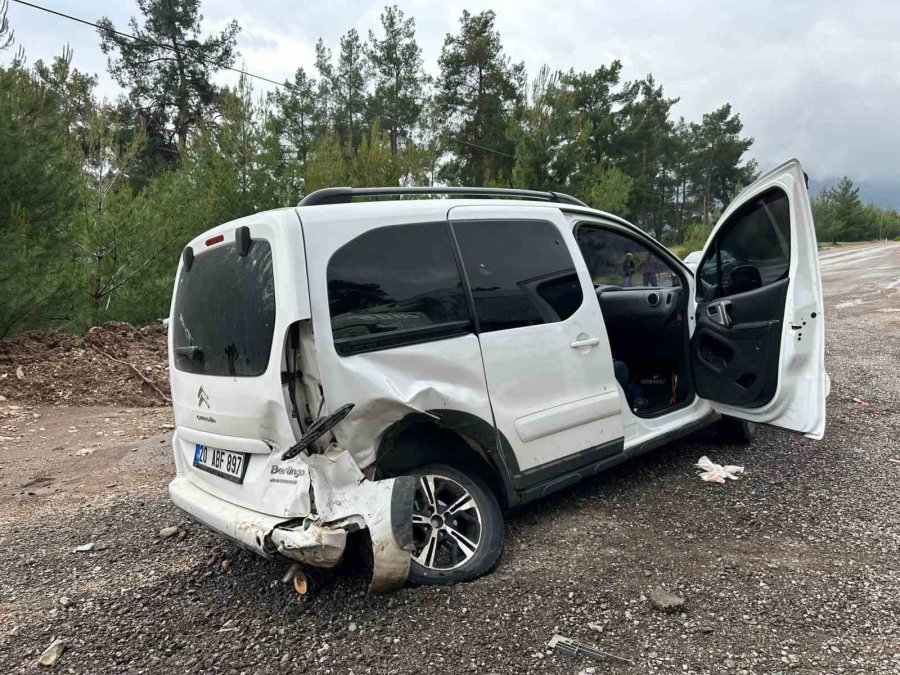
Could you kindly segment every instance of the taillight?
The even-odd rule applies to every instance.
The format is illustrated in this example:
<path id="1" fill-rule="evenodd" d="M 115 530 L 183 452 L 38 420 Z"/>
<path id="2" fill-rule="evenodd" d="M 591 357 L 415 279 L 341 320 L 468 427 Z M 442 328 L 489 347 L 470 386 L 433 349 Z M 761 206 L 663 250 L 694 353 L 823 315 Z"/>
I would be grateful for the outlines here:
<path id="1" fill-rule="evenodd" d="M 206 246 L 211 246 L 220 242 L 224 241 L 224 235 L 220 234 L 209 239 L 205 241 Z"/>

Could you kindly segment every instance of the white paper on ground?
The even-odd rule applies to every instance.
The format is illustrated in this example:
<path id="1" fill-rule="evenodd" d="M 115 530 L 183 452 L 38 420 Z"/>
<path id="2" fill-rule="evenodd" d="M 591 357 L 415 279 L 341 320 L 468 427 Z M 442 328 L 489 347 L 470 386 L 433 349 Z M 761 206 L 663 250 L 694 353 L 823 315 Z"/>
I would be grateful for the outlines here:
<path id="1" fill-rule="evenodd" d="M 745 470 L 743 466 L 729 465 L 720 465 L 713 462 L 706 456 L 702 456 L 695 466 L 703 471 L 699 475 L 702 481 L 724 484 L 727 479 L 736 480 L 743 474 Z"/>

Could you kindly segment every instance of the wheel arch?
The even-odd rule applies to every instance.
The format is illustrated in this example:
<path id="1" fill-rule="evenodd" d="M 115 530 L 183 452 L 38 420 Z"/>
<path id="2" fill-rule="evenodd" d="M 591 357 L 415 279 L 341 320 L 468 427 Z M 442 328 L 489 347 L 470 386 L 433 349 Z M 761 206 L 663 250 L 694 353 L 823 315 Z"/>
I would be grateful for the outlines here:
<path id="1" fill-rule="evenodd" d="M 510 509 L 519 503 L 519 497 L 511 481 L 511 473 L 518 471 L 516 466 L 509 467 L 509 461 L 516 462 L 509 446 L 492 424 L 471 413 L 443 409 L 433 411 L 410 413 L 386 429 L 378 443 L 374 465 L 379 474 L 394 475 L 425 464 L 446 463 L 460 470 L 475 470 L 493 491 L 504 510 Z"/>

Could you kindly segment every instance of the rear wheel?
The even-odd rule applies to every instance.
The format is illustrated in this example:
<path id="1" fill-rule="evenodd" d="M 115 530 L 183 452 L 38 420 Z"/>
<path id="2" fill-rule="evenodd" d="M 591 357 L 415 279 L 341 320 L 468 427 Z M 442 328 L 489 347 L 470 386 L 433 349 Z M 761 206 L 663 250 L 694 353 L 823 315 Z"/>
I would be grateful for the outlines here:
<path id="1" fill-rule="evenodd" d="M 727 442 L 744 445 L 752 443 L 757 434 L 758 424 L 737 418 L 728 417 L 724 417 L 718 423 L 718 430 L 721 439 Z"/>
<path id="2" fill-rule="evenodd" d="M 434 464 L 413 470 L 409 473 L 417 478 L 413 515 L 413 536 L 414 546 L 410 570 L 410 582 L 422 585 L 453 584 L 478 578 L 495 568 L 503 551 L 505 532 L 503 517 L 496 498 L 487 485 L 479 478 L 443 464 Z"/>

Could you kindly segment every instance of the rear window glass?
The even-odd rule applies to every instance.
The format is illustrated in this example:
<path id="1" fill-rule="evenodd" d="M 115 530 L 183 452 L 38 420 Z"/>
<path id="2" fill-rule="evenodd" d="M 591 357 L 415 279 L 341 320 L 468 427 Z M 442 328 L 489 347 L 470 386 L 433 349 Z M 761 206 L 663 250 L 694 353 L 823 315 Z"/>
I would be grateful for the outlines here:
<path id="1" fill-rule="evenodd" d="M 178 370 L 198 374 L 220 376 L 257 376 L 266 371 L 272 344 L 275 318 L 275 298 L 271 248 L 267 241 L 255 239 L 246 256 L 240 256 L 235 244 L 222 245 L 196 256 L 189 272 L 183 269 L 177 283 L 172 326 L 175 365 Z"/>
<path id="2" fill-rule="evenodd" d="M 384 227 L 363 233 L 338 250 L 329 261 L 327 271 L 328 295 L 333 337 L 338 352 L 344 355 L 445 337 L 468 331 L 470 318 L 459 270 L 454 255 L 446 223 L 425 223 Z"/>

